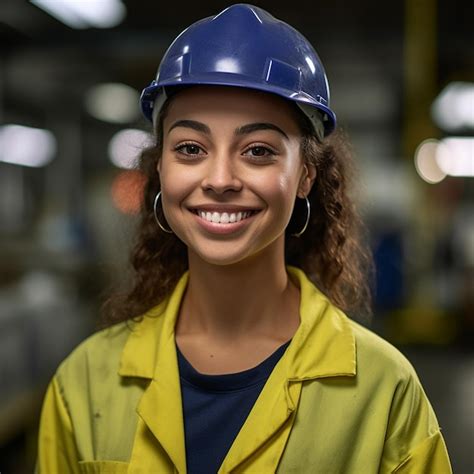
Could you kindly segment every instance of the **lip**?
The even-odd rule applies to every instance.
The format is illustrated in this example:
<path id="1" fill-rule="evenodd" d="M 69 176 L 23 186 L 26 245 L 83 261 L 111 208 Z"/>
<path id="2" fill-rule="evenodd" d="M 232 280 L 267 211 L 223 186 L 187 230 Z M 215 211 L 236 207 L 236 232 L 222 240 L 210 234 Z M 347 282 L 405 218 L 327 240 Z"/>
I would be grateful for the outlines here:
<path id="1" fill-rule="evenodd" d="M 241 230 L 250 225 L 260 210 L 253 210 L 253 213 L 249 216 L 237 222 L 231 223 L 218 223 L 210 222 L 200 217 L 196 211 L 199 209 L 208 212 L 230 212 L 237 212 L 250 211 L 250 208 L 239 208 L 226 206 L 225 208 L 213 206 L 203 207 L 189 209 L 190 213 L 192 214 L 201 228 L 211 234 L 224 235 L 232 234 Z"/>

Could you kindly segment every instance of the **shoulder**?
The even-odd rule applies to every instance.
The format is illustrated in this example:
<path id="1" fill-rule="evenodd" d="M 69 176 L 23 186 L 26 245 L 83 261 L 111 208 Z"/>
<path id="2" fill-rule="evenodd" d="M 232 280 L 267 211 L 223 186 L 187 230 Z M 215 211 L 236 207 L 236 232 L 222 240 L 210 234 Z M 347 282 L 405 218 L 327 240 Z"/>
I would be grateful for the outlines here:
<path id="1" fill-rule="evenodd" d="M 58 383 L 64 387 L 82 384 L 89 387 L 94 385 L 103 386 L 110 384 L 120 384 L 121 376 L 143 377 L 148 378 L 152 377 L 157 345 L 163 330 L 164 320 L 163 314 L 168 307 L 168 299 L 166 299 L 145 313 L 136 320 L 127 320 L 97 332 L 86 339 L 75 348 L 61 363 L 55 374 Z"/>
<path id="2" fill-rule="evenodd" d="M 121 354 L 128 338 L 134 326 L 131 323 L 126 321 L 99 331 L 93 334 L 80 343 L 62 362 L 59 366 L 56 373 L 56 377 L 60 385 L 68 385 L 69 380 L 79 382 L 85 378 L 90 378 L 93 374 L 104 375 L 111 371 L 117 372 L 119 366 Z"/>
<path id="3" fill-rule="evenodd" d="M 391 472 L 398 467 L 405 466 L 407 472 L 418 472 L 422 467 L 432 462 L 446 467 L 438 472 L 450 472 L 449 463 L 437 418 L 427 395 L 413 366 L 403 354 L 394 346 L 368 329 L 356 323 L 351 322 L 357 345 L 357 376 L 362 386 L 366 387 L 367 399 L 374 411 L 382 412 L 386 428 L 383 458 L 381 468 L 383 472 Z"/>
<path id="4" fill-rule="evenodd" d="M 356 339 L 357 355 L 357 377 L 361 385 L 365 387 L 368 395 L 375 405 L 389 407 L 389 413 L 387 429 L 387 440 L 391 438 L 398 439 L 399 445 L 396 449 L 409 449 L 406 445 L 407 439 L 412 438 L 411 442 L 416 443 L 420 442 L 426 437 L 435 435 L 440 429 L 434 412 L 428 397 L 411 362 L 394 346 L 373 332 L 355 322 L 351 321 L 351 325 Z M 399 440 L 395 435 L 399 432 L 403 433 Z"/>
<path id="5" fill-rule="evenodd" d="M 379 370 L 385 373 L 388 371 L 391 376 L 400 379 L 406 379 L 416 376 L 415 370 L 412 365 L 399 349 L 386 340 L 369 329 L 349 319 L 349 323 L 355 338 L 356 344 L 357 363 L 362 370 L 370 367 L 372 371 Z"/>
<path id="6" fill-rule="evenodd" d="M 350 322 L 356 340 L 357 374 L 358 383 L 364 388 L 366 393 L 373 401 L 378 400 L 389 407 L 392 415 L 396 414 L 399 419 L 411 419 L 418 413 L 422 412 L 431 427 L 431 435 L 437 428 L 437 422 L 425 391 L 412 364 L 397 348 L 370 330 L 352 321 Z"/>

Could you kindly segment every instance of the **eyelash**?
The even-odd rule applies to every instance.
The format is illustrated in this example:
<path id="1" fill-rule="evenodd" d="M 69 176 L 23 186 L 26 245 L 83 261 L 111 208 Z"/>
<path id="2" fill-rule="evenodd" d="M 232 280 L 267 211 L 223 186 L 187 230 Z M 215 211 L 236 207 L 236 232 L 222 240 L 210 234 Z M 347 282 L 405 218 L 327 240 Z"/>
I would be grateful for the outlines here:
<path id="1" fill-rule="evenodd" d="M 264 159 L 272 158 L 278 153 L 266 145 L 260 144 L 258 143 L 251 146 L 247 147 L 243 153 L 246 157 L 247 156 L 255 161 L 261 161 Z M 197 157 L 202 155 L 202 153 L 196 153 L 198 154 L 191 153 L 187 153 L 183 151 L 187 147 L 195 147 L 202 152 L 204 152 L 203 148 L 199 145 L 193 142 L 186 142 L 178 145 L 173 149 L 184 156 L 188 157 Z M 265 155 L 245 155 L 250 151 L 255 149 L 261 149 L 265 151 Z"/>
<path id="2" fill-rule="evenodd" d="M 183 150 L 187 147 L 195 147 L 199 149 L 201 151 L 203 151 L 202 147 L 192 142 L 186 142 L 178 145 L 174 148 L 174 150 L 185 156 L 190 157 L 198 156 L 201 154 L 197 154 L 185 153 Z"/>
<path id="3" fill-rule="evenodd" d="M 244 155 L 250 151 L 254 150 L 255 148 L 259 148 L 265 151 L 265 155 L 245 155 L 248 156 L 254 160 L 258 161 L 262 161 L 264 159 L 268 159 L 266 160 L 273 158 L 277 153 L 277 152 L 268 146 L 260 143 L 256 143 L 251 146 L 250 146 L 244 151 Z"/>

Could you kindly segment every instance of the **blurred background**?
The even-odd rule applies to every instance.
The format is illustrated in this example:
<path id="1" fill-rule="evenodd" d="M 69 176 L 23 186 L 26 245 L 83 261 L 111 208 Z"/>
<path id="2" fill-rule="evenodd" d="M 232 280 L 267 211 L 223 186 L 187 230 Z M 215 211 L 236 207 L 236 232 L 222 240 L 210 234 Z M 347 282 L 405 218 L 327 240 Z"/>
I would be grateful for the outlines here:
<path id="1" fill-rule="evenodd" d="M 0 468 L 1 474 L 31 472 L 34 464 L 39 410 L 47 383 L 59 363 L 72 348 L 96 329 L 100 307 L 109 288 L 122 281 L 143 183 L 133 168 L 134 158 L 148 140 L 149 125 L 138 115 L 139 92 L 153 80 L 160 60 L 171 40 L 192 22 L 218 12 L 231 3 L 206 0 L 187 4 L 124 0 L 38 0 L 30 2 L 2 0 L 0 4 Z M 456 473 L 473 473 L 474 395 L 474 95 L 473 3 L 467 0 L 345 1 L 271 1 L 253 2 L 299 29 L 315 46 L 325 66 L 331 87 L 333 108 L 351 140 L 361 182 L 355 195 L 370 231 L 370 240 L 377 266 L 374 319 L 370 327 L 404 351 L 414 365 L 438 416 Z"/>

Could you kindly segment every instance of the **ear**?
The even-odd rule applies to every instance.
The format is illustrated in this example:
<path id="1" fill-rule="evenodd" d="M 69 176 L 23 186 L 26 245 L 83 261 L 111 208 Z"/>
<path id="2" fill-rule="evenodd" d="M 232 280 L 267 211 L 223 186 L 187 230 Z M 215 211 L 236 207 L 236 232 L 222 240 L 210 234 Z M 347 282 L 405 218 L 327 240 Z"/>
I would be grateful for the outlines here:
<path id="1" fill-rule="evenodd" d="M 303 168 L 303 172 L 301 177 L 297 195 L 301 198 L 305 198 L 310 192 L 314 182 L 317 174 L 315 166 L 311 164 L 305 163 Z"/>

